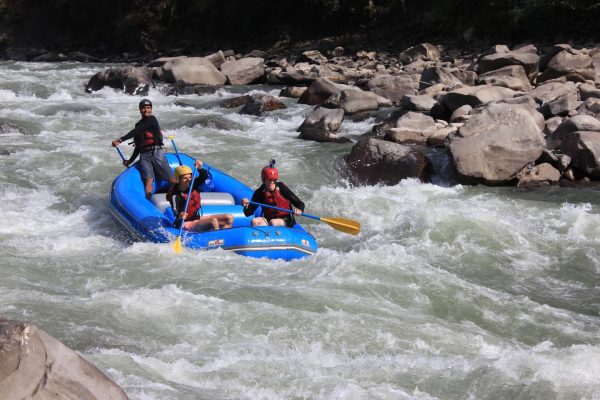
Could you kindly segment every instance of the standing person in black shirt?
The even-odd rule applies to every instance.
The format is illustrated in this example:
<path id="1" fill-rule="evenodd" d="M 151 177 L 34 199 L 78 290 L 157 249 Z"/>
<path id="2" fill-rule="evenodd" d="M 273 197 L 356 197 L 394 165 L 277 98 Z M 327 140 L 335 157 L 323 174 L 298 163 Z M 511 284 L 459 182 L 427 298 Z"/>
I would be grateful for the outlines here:
<path id="1" fill-rule="evenodd" d="M 135 128 L 123 136 L 112 141 L 112 146 L 116 147 L 124 141 L 128 140 L 133 138 L 135 148 L 133 153 L 129 160 L 122 161 L 125 166 L 129 166 L 140 154 L 140 160 L 138 164 L 138 168 L 141 174 L 145 189 L 146 197 L 150 199 L 153 192 L 153 182 L 155 177 L 160 180 L 169 180 L 172 176 L 172 172 L 163 150 L 163 139 L 159 124 L 156 118 L 152 114 L 152 103 L 147 99 L 143 99 L 139 104 L 139 110 L 142 117 L 135 125 Z"/>
<path id="2" fill-rule="evenodd" d="M 261 176 L 263 184 L 255 191 L 252 197 L 252 202 L 261 203 L 270 205 L 289 210 L 294 206 L 294 214 L 270 208 L 262 207 L 263 216 L 252 219 L 252 226 L 264 226 L 268 225 L 293 227 L 295 223 L 294 215 L 300 215 L 304 212 L 305 205 L 283 182 L 277 182 L 279 176 L 277 168 L 274 168 L 275 160 L 271 160 L 270 164 L 262 169 Z M 254 204 L 250 204 L 247 198 L 243 198 L 242 204 L 246 216 L 253 214 L 258 206 Z"/>

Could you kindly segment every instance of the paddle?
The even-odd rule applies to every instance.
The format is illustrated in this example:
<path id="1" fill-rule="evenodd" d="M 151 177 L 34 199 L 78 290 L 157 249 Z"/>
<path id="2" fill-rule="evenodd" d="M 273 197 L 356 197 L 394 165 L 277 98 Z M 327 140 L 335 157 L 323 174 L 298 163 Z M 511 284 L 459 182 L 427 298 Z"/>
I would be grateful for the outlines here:
<path id="1" fill-rule="evenodd" d="M 180 165 L 183 165 L 180 157 L 179 154 L 177 147 L 174 140 L 174 135 L 167 136 L 171 141 L 173 145 L 176 155 L 176 156 L 178 160 Z"/>
<path id="2" fill-rule="evenodd" d="M 119 148 L 117 147 L 115 147 L 115 148 L 118 152 L 123 161 L 127 161 L 126 160 L 123 154 Z M 129 168 L 129 165 L 126 167 Z"/>
<path id="3" fill-rule="evenodd" d="M 178 237 L 176 241 L 173 245 L 173 249 L 175 253 L 179 254 L 182 252 L 181 235 L 182 237 L 183 228 L 185 220 L 182 220 L 180 228 Z M 183 213 L 185 214 L 187 211 L 193 185 L 194 179 L 196 174 L 197 168 L 194 167 L 193 170 L 192 177 L 190 182 L 190 186 L 188 191 L 188 195 L 186 201 Z"/>
<path id="4" fill-rule="evenodd" d="M 301 216 L 311 218 L 326 223 L 335 229 L 349 234 L 356 235 L 360 232 L 360 222 L 345 218 L 323 218 L 303 213 L 299 215 Z M 271 208 L 282 211 L 294 214 L 294 211 L 270 205 L 249 201 L 250 204 Z"/>

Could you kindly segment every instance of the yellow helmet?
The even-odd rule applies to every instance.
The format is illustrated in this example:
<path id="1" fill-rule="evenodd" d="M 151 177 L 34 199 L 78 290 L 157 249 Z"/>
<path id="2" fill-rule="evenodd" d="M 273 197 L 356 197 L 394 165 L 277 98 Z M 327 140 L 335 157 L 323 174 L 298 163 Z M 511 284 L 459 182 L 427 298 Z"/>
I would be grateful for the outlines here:
<path id="1" fill-rule="evenodd" d="M 183 165 L 175 168 L 175 170 L 174 175 L 177 180 L 183 175 L 190 174 L 192 174 L 192 170 L 189 166 Z"/>

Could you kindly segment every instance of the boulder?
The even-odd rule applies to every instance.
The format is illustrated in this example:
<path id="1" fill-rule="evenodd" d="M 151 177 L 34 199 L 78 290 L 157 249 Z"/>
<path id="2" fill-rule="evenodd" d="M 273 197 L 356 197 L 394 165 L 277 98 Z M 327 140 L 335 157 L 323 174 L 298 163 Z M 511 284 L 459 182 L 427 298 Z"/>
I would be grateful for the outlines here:
<path id="1" fill-rule="evenodd" d="M 434 66 L 425 69 L 422 74 L 420 83 L 419 90 L 423 90 L 434 85 L 439 84 L 443 84 L 445 88 L 451 90 L 462 85 L 463 82 L 454 74 L 458 70 L 438 66 Z"/>
<path id="2" fill-rule="evenodd" d="M 254 83 L 263 77 L 265 70 L 264 59 L 260 58 L 243 58 L 239 60 L 229 61 L 225 61 L 220 67 L 221 72 L 227 77 L 229 83 L 233 85 L 244 85 Z"/>
<path id="3" fill-rule="evenodd" d="M 542 82 L 560 77 L 565 77 L 568 81 L 583 82 L 589 79 L 594 80 L 596 75 L 592 59 L 588 54 L 580 50 L 570 48 L 561 51 L 552 57 L 546 66 L 546 68 L 540 75 L 536 81 Z"/>
<path id="4" fill-rule="evenodd" d="M 548 163 L 543 163 L 541 164 L 526 168 L 519 173 L 517 177 L 517 186 L 522 187 L 533 187 L 546 186 L 558 184 L 561 176 L 561 172 Z"/>
<path id="5" fill-rule="evenodd" d="M 600 99 L 592 97 L 587 99 L 581 104 L 577 110 L 578 113 L 581 114 L 590 115 L 600 120 Z"/>
<path id="6" fill-rule="evenodd" d="M 560 148 L 564 137 L 573 132 L 578 131 L 595 131 L 600 132 L 600 121 L 592 116 L 589 115 L 579 114 L 563 121 L 553 132 L 550 136 L 548 142 L 549 142 L 548 147 L 552 149 L 556 149 Z"/>
<path id="7" fill-rule="evenodd" d="M 428 138 L 436 133 L 437 130 L 435 122 L 432 117 L 421 113 L 412 112 L 408 112 L 396 120 L 396 126 L 387 130 L 383 139 L 399 143 L 420 143 L 425 144 Z"/>
<path id="8" fill-rule="evenodd" d="M 415 61 L 420 60 L 438 60 L 441 56 L 439 49 L 435 46 L 431 44 L 427 43 L 424 43 L 411 47 L 407 49 L 400 54 L 398 59 L 401 63 L 405 64 L 409 64 Z"/>
<path id="9" fill-rule="evenodd" d="M 523 51 L 516 50 L 516 51 L 501 52 L 483 55 L 475 64 L 475 71 L 480 75 L 490 71 L 494 71 L 506 66 L 513 65 L 521 65 L 524 69 L 527 76 L 530 82 L 533 82 L 537 76 L 539 71 L 539 57 L 535 51 L 532 50 L 536 48 L 529 47 Z"/>
<path id="10" fill-rule="evenodd" d="M 242 106 L 244 106 L 250 102 L 252 100 L 250 95 L 242 95 L 244 96 L 239 96 L 222 101 L 219 105 L 224 108 L 234 108 Z"/>
<path id="11" fill-rule="evenodd" d="M 345 114 L 353 114 L 366 111 L 378 110 L 379 106 L 379 103 L 372 93 L 365 92 L 359 89 L 345 89 L 329 97 L 324 103 L 325 106 L 329 108 L 340 108 L 344 110 Z"/>
<path id="12" fill-rule="evenodd" d="M 467 104 L 473 107 L 490 102 L 513 97 L 516 93 L 514 90 L 503 87 L 485 85 L 487 86 L 476 86 L 472 87 L 468 86 L 455 89 L 443 95 L 438 97 L 438 102 L 444 106 L 448 110 L 450 114 L 460 107 Z"/>
<path id="13" fill-rule="evenodd" d="M 91 77 L 85 87 L 85 91 L 88 93 L 102 89 L 105 86 L 125 91 L 125 93 L 132 95 L 147 95 L 151 84 L 152 74 L 152 69 L 143 67 L 113 67 L 97 73 Z"/>
<path id="14" fill-rule="evenodd" d="M 322 105 L 329 97 L 346 89 L 360 90 L 358 88 L 336 83 L 324 78 L 320 78 L 315 80 L 301 96 L 298 101 L 299 104 L 318 105 Z"/>
<path id="15" fill-rule="evenodd" d="M 573 82 L 563 81 L 565 82 L 547 82 L 539 85 L 534 89 L 526 94 L 527 96 L 532 97 L 535 101 L 541 105 L 548 103 L 552 101 L 565 94 L 570 95 L 577 95 L 577 88 Z"/>
<path id="16" fill-rule="evenodd" d="M 525 69 L 520 65 L 509 65 L 495 70 L 484 73 L 478 76 L 476 82 L 479 85 L 483 84 L 506 87 L 516 91 L 529 91 L 533 89 L 525 72 Z"/>
<path id="17" fill-rule="evenodd" d="M 494 103 L 473 111 L 472 117 L 459 129 L 457 133 L 449 138 L 448 148 L 459 173 L 467 182 L 481 182 L 494 185 L 506 183 L 514 178 L 522 168 L 538 159 L 544 149 L 545 143 L 542 132 L 536 121 L 529 112 L 518 105 L 498 103 Z"/>
<path id="18" fill-rule="evenodd" d="M 287 86 L 289 87 L 285 87 L 280 91 L 279 96 L 281 97 L 296 98 L 300 98 L 303 93 L 307 90 L 307 87 L 303 86 Z"/>
<path id="19" fill-rule="evenodd" d="M 402 109 L 412 111 L 430 111 L 437 102 L 433 97 L 426 95 L 415 95 L 417 96 L 409 95 L 404 95 L 401 100 L 400 105 Z"/>
<path id="20" fill-rule="evenodd" d="M 588 83 L 583 83 L 578 87 L 580 94 L 580 98 L 583 102 L 584 101 L 589 98 L 595 98 L 600 99 L 600 89 L 597 89 L 595 86 Z"/>
<path id="21" fill-rule="evenodd" d="M 555 116 L 564 116 L 568 115 L 570 111 L 577 109 L 581 103 L 578 99 L 578 93 L 568 93 L 560 96 L 553 100 L 542 105 L 540 108 L 540 110 L 546 119 Z"/>
<path id="22" fill-rule="evenodd" d="M 593 179 L 600 179 L 600 133 L 596 131 L 575 131 L 564 136 L 561 146 L 561 152 L 571 157 L 571 166 L 575 172 L 579 175 L 589 176 Z"/>
<path id="23" fill-rule="evenodd" d="M 0 399 L 29 399 L 33 400 L 72 399 L 102 400 L 106 399 L 119 400 L 127 399 L 125 392 L 98 369 L 74 351 L 36 326 L 31 324 L 0 318 Z"/>
<path id="24" fill-rule="evenodd" d="M 250 99 L 242 108 L 239 112 L 241 114 L 257 115 L 261 115 L 266 112 L 282 109 L 286 109 L 288 107 L 279 100 L 276 97 L 262 93 L 253 94 Z"/>
<path id="25" fill-rule="evenodd" d="M 376 138 L 369 138 L 354 145 L 349 155 L 344 156 L 345 165 L 350 181 L 355 184 L 376 185 L 374 184 L 394 185 L 406 178 L 416 178 L 424 182 L 429 181 L 431 170 L 431 165 L 428 159 L 420 152 L 410 147 Z"/>
<path id="26" fill-rule="evenodd" d="M 415 95 L 418 87 L 418 78 L 416 81 L 411 75 L 405 74 L 401 75 L 383 75 L 370 79 L 367 83 L 368 89 L 378 95 L 390 100 L 396 105 L 400 104 L 401 99 L 406 95 Z"/>
<path id="27" fill-rule="evenodd" d="M 340 108 L 334 109 L 325 108 L 317 105 L 309 114 L 297 130 L 298 132 L 302 132 L 303 129 L 309 127 L 325 129 L 333 133 L 339 129 L 344 118 L 344 110 Z"/>
<path id="28" fill-rule="evenodd" d="M 179 80 L 183 80 L 186 84 L 215 85 L 221 85 L 225 84 L 227 80 L 226 76 L 222 73 L 207 59 L 202 57 L 177 57 L 165 62 L 161 67 L 163 76 L 166 82 L 174 83 Z"/>

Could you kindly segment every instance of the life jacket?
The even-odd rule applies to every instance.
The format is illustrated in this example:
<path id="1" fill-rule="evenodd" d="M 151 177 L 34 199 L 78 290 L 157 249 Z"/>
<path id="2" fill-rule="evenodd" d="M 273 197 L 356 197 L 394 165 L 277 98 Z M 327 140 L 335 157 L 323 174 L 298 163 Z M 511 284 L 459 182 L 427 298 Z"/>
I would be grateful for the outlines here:
<path id="1" fill-rule="evenodd" d="M 160 145 L 158 141 L 157 141 L 153 132 L 149 131 L 145 131 L 142 136 L 142 140 L 140 141 L 139 145 L 135 145 L 141 150 L 147 147 L 153 146 Z"/>
<path id="2" fill-rule="evenodd" d="M 180 192 L 175 185 L 168 191 L 166 198 L 174 209 L 176 219 L 179 214 L 184 211 L 185 207 L 186 200 L 188 196 L 187 192 L 185 193 Z M 191 221 L 196 220 L 200 218 L 199 211 L 201 207 L 201 197 L 199 192 L 195 190 L 192 190 L 190 199 L 187 210 L 188 217 L 184 221 Z"/>
<path id="3" fill-rule="evenodd" d="M 291 209 L 291 202 L 282 195 L 278 186 L 276 186 L 274 190 L 270 192 L 265 189 L 263 192 L 263 202 L 266 204 L 271 205 L 289 210 Z M 270 208 L 263 207 L 263 214 L 268 220 L 276 218 L 284 218 L 290 216 L 290 213 Z"/>

